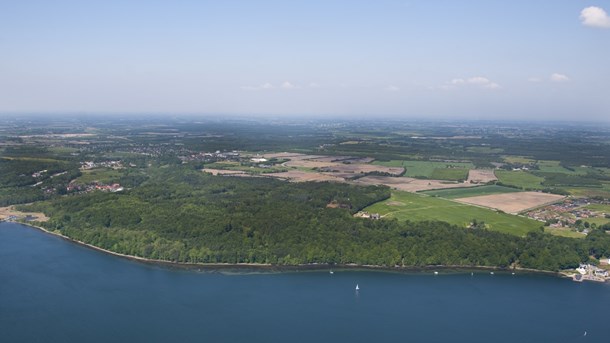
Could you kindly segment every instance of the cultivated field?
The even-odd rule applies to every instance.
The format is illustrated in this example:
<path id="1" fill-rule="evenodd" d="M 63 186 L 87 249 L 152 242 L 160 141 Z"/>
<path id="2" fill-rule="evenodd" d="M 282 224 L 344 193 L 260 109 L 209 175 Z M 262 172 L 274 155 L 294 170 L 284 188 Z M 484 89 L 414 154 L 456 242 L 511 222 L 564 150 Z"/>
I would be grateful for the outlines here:
<path id="1" fill-rule="evenodd" d="M 404 172 L 404 168 L 396 167 L 389 167 L 367 164 L 347 164 L 341 163 L 329 167 L 321 168 L 320 171 L 328 172 L 343 173 L 355 174 L 377 172 L 383 173 L 387 173 L 392 175 L 397 176 Z"/>
<path id="2" fill-rule="evenodd" d="M 288 167 L 310 169 L 316 169 L 321 172 L 324 172 L 327 176 L 331 173 L 339 173 L 338 177 L 345 175 L 349 178 L 354 176 L 353 174 L 371 173 L 374 172 L 385 173 L 398 176 L 404 172 L 404 168 L 400 167 L 389 167 L 365 163 L 371 161 L 371 158 L 365 158 L 346 156 L 329 156 L 311 155 L 284 153 L 278 153 L 276 154 L 268 154 L 262 155 L 266 158 L 281 158 L 290 160 L 281 165 Z"/>
<path id="3" fill-rule="evenodd" d="M 468 227 L 473 220 L 482 221 L 486 223 L 488 229 L 523 236 L 528 232 L 537 229 L 543 225 L 539 222 L 528 218 L 505 213 L 501 213 L 488 209 L 474 206 L 449 200 L 412 193 L 399 192 L 392 192 L 392 196 L 387 200 L 371 205 L 363 210 L 372 213 L 378 213 L 387 218 L 396 218 L 400 220 L 420 221 L 431 220 L 436 220 L 445 221 L 463 227 Z"/>
<path id="4" fill-rule="evenodd" d="M 509 163 L 522 164 L 528 164 L 536 162 L 534 161 L 536 160 L 527 157 L 519 156 L 504 156 L 503 158 L 505 162 Z"/>
<path id="5" fill-rule="evenodd" d="M 471 169 L 469 172 L 468 176 L 468 180 L 469 182 L 478 183 L 486 183 L 497 180 L 497 178 L 494 172 L 494 170 L 488 169 Z"/>
<path id="6" fill-rule="evenodd" d="M 420 161 L 406 160 L 404 161 L 396 160 L 390 161 L 375 161 L 374 164 L 392 167 L 406 167 L 405 177 L 418 177 L 433 178 L 432 176 L 436 169 L 451 169 L 455 168 L 464 169 L 470 169 L 474 167 L 473 163 L 465 162 L 449 162 L 427 161 Z"/>
<path id="7" fill-rule="evenodd" d="M 204 172 L 209 173 L 213 175 L 232 175 L 245 174 L 245 172 L 244 171 L 236 170 L 215 169 L 213 169 L 209 168 L 205 168 L 201 170 Z"/>
<path id="8" fill-rule="evenodd" d="M 528 172 L 524 171 L 518 171 L 496 170 L 495 174 L 498 179 L 498 181 L 504 184 L 519 187 L 525 189 L 541 189 L 545 188 L 540 183 L 544 181 L 544 178 L 536 176 Z"/>
<path id="9" fill-rule="evenodd" d="M 458 168 L 435 168 L 430 177 L 432 179 L 439 180 L 443 180 L 460 181 L 468 179 L 468 169 Z"/>
<path id="10" fill-rule="evenodd" d="M 482 206 L 500 210 L 509 213 L 518 213 L 525 210 L 549 204 L 560 200 L 564 198 L 564 196 L 539 192 L 518 192 L 514 193 L 510 193 L 487 195 L 455 199 L 458 201 L 474 205 Z"/>
<path id="11" fill-rule="evenodd" d="M 368 176 L 355 180 L 354 183 L 369 185 L 384 185 L 399 190 L 410 192 L 415 192 L 429 190 L 452 188 L 471 187 L 477 186 L 476 184 L 472 184 L 468 182 L 457 183 L 455 182 L 446 182 L 438 180 L 427 180 L 404 177 L 369 176 Z"/>
<path id="12" fill-rule="evenodd" d="M 291 170 L 286 172 L 273 173 L 265 174 L 265 176 L 270 177 L 286 180 L 294 182 L 306 182 L 310 181 L 319 182 L 325 181 L 340 182 L 344 182 L 344 178 L 337 177 L 330 175 L 321 173 L 301 171 L 299 170 Z"/>
<path id="13" fill-rule="evenodd" d="M 279 153 L 270 153 L 262 155 L 263 158 L 270 159 L 274 158 L 279 159 L 298 159 L 308 155 L 298 153 L 282 152 Z"/>
<path id="14" fill-rule="evenodd" d="M 460 188 L 441 190 L 426 191 L 422 193 L 432 196 L 436 196 L 450 199 L 454 199 L 472 197 L 486 195 L 507 193 L 520 192 L 519 190 L 513 188 L 494 185 L 486 185 L 469 188 Z"/>

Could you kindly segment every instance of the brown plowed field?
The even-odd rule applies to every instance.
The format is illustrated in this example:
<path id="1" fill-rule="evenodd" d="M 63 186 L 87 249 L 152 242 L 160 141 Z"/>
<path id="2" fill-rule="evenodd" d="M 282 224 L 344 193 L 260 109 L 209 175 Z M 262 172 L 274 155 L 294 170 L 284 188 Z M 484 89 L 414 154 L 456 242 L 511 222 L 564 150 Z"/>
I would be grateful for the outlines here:
<path id="1" fill-rule="evenodd" d="M 510 193 L 496 194 L 472 197 L 456 199 L 455 200 L 460 202 L 497 209 L 509 213 L 518 213 L 533 208 L 556 202 L 564 198 L 564 196 L 538 192 L 516 192 L 514 193 Z"/>

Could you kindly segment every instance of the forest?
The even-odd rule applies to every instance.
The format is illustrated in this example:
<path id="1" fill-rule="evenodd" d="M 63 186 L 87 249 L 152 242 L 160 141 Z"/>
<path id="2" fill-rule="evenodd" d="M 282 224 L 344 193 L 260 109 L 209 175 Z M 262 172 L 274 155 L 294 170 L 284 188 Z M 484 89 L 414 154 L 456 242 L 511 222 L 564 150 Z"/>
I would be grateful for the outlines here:
<path id="1" fill-rule="evenodd" d="M 466 229 L 435 221 L 420 222 L 353 218 L 353 214 L 366 206 L 389 197 L 390 191 L 385 187 L 363 187 L 334 183 L 290 183 L 264 178 L 245 178 L 209 176 L 185 165 L 155 169 L 150 178 L 139 187 L 123 193 L 108 193 L 96 192 L 76 197 L 64 197 L 27 206 L 29 210 L 43 211 L 51 216 L 51 220 L 41 225 L 75 239 L 120 253 L 175 262 L 228 263 L 261 263 L 279 265 L 292 265 L 318 263 L 393 266 L 425 266 L 429 265 L 519 267 L 555 271 L 576 266 L 590 257 L 607 256 L 610 252 L 610 236 L 600 229 L 579 240 L 553 236 L 539 232 L 531 232 L 523 238 L 477 228 Z"/>

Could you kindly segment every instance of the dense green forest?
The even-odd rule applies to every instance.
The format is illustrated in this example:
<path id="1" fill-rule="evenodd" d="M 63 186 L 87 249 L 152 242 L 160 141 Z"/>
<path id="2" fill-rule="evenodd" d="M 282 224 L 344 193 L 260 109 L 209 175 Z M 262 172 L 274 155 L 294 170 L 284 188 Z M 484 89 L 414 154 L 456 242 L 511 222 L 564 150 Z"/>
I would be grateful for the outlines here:
<path id="1" fill-rule="evenodd" d="M 150 179 L 140 186 L 124 193 L 95 193 L 63 197 L 29 206 L 28 209 L 42 210 L 51 216 L 51 220 L 43 225 L 75 239 L 117 252 L 149 258 L 180 262 L 225 263 L 266 263 L 284 265 L 315 263 L 418 266 L 439 265 L 520 267 L 550 270 L 574 267 L 591 256 L 600 257 L 610 254 L 610 236 L 601 231 L 591 232 L 586 239 L 577 240 L 533 232 L 522 238 L 481 229 L 464 229 L 441 222 L 419 222 L 354 218 L 352 214 L 373 203 L 389 197 L 389 189 L 384 187 L 363 187 L 334 183 L 289 183 L 263 178 L 238 178 L 211 176 L 184 166 L 154 169 Z M 330 203 L 341 205 L 335 208 L 327 207 Z"/>
<path id="2" fill-rule="evenodd" d="M 0 157 L 0 206 L 24 203 L 51 198 L 50 192 L 45 193 L 44 189 L 61 189 L 65 194 L 65 188 L 71 179 L 79 176 L 80 172 L 76 163 L 68 161 L 54 159 L 50 156 L 42 149 L 34 148 L 24 149 L 22 148 L 18 149 L 12 148 L 4 151 Z M 36 185 L 40 187 L 32 187 Z"/>

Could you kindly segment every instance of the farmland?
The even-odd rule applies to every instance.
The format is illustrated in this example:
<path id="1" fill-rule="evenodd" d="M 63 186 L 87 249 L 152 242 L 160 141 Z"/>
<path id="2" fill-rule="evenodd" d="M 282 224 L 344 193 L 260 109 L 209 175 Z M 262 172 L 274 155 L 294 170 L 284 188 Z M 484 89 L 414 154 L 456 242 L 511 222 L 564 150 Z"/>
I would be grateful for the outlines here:
<path id="1" fill-rule="evenodd" d="M 515 192 L 519 192 L 519 190 L 512 188 L 494 185 L 487 185 L 483 186 L 468 188 L 460 188 L 440 190 L 436 190 L 421 192 L 427 195 L 440 197 L 449 199 L 453 199 L 471 197 L 485 195 L 507 193 Z"/>
<path id="2" fill-rule="evenodd" d="M 374 164 L 392 167 L 402 167 L 406 168 L 406 172 L 404 176 L 418 178 L 425 178 L 447 180 L 458 180 L 462 176 L 463 170 L 474 168 L 473 164 L 469 162 L 449 162 L 427 161 L 420 161 L 408 160 L 404 161 L 398 160 L 392 160 L 390 161 L 375 161 Z M 441 170 L 453 170 L 455 169 L 459 170 L 459 172 L 449 172 L 445 175 Z M 449 178 L 437 178 L 442 177 L 451 177 Z M 436 176 L 433 175 L 436 171 Z"/>
<path id="3" fill-rule="evenodd" d="M 326 121 L 289 124 L 282 122 L 186 122 L 149 123 L 121 121 L 110 124 L 88 123 L 81 127 L 97 127 L 98 136 L 89 138 L 86 144 L 68 137 L 46 135 L 43 142 L 37 133 L 55 131 L 61 134 L 65 129 L 32 128 L 30 121 L 10 127 L 0 141 L 2 176 L 1 205 L 34 203 L 23 208 L 49 215 L 48 227 L 71 237 L 118 252 L 173 261 L 290 264 L 313 263 L 341 263 L 425 265 L 429 263 L 503 265 L 517 261 L 520 266 L 556 270 L 566 264 L 557 260 L 567 256 L 572 264 L 606 255 L 604 217 L 574 208 L 566 209 L 579 214 L 569 218 L 569 227 L 563 227 L 561 210 L 555 216 L 526 218 L 483 207 L 492 205 L 503 209 L 487 199 L 478 206 L 460 202 L 487 196 L 513 206 L 528 203 L 528 196 L 545 197 L 548 193 L 527 193 L 524 188 L 588 196 L 610 194 L 610 137 L 610 130 L 587 129 L 574 135 L 570 128 L 541 129 L 523 125 L 452 124 L 339 122 Z M 462 258 L 478 251 L 495 252 L 507 242 L 522 242 L 517 254 L 501 263 Z M 105 185 L 73 186 L 98 180 L 104 183 L 118 182 L 124 191 L 106 191 Z M 385 215 L 381 220 L 352 217 L 360 211 Z M 456 247 L 451 259 L 440 259 L 451 245 Z M 549 246 L 564 247 L 547 259 Z M 107 161 L 116 162 L 120 169 L 102 168 Z M 435 259 L 418 259 L 421 253 L 435 253 Z M 582 238 L 573 242 L 550 234 Z M 549 224 L 549 234 L 541 234 L 542 223 Z M 463 244 L 485 238 L 474 246 Z M 441 244 L 431 249 L 433 239 Z"/>
<path id="4" fill-rule="evenodd" d="M 467 182 L 463 182 L 459 183 L 440 180 L 430 180 L 402 177 L 372 176 L 366 176 L 353 181 L 354 183 L 364 185 L 384 185 L 399 190 L 411 192 L 415 192 L 438 189 L 474 187 L 478 185 Z"/>
<path id="5" fill-rule="evenodd" d="M 518 187 L 522 189 L 542 189 L 544 188 L 541 183 L 544 181 L 544 178 L 536 176 L 528 172 L 524 171 L 515 171 L 497 170 L 495 173 L 500 183 L 507 185 Z"/>
<path id="6" fill-rule="evenodd" d="M 488 229 L 521 236 L 530 231 L 539 229 L 542 225 L 542 223 L 523 217 L 497 212 L 492 210 L 459 203 L 454 201 L 423 195 L 404 192 L 394 191 L 390 198 L 381 202 L 369 206 L 364 210 L 370 213 L 378 213 L 387 218 L 396 218 L 400 220 L 420 221 L 437 220 L 443 221 L 463 227 L 468 227 L 473 220 L 484 221 Z"/>
<path id="7" fill-rule="evenodd" d="M 488 207 L 510 213 L 516 213 L 555 202 L 559 201 L 564 198 L 564 196 L 539 192 L 520 192 L 518 193 L 509 193 L 485 195 L 480 196 L 455 199 L 458 201 L 474 205 Z"/>
<path id="8" fill-rule="evenodd" d="M 432 179 L 439 180 L 462 181 L 466 180 L 468 177 L 468 169 L 458 168 L 435 168 L 430 177 Z"/>

